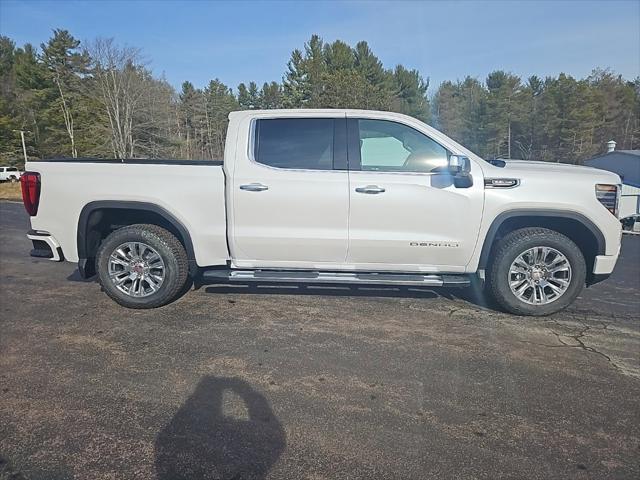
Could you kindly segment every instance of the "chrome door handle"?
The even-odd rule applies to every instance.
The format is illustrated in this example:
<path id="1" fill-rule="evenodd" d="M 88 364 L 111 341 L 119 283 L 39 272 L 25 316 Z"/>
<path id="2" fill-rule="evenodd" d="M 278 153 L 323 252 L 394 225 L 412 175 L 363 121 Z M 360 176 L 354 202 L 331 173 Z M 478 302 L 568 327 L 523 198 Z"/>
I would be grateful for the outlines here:
<path id="1" fill-rule="evenodd" d="M 385 189 L 376 185 L 369 185 L 362 187 L 358 187 L 354 190 L 359 193 L 372 194 L 377 194 L 384 193 Z"/>
<path id="2" fill-rule="evenodd" d="M 264 185 L 260 183 L 251 183 L 249 184 L 239 185 L 241 190 L 257 192 L 268 190 L 268 186 Z"/>

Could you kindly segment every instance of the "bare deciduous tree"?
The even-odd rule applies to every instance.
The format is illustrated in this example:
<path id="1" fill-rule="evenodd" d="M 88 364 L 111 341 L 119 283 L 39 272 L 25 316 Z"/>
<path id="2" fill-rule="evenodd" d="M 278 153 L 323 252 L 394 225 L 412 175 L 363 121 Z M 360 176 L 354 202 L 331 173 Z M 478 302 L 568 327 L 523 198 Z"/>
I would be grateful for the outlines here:
<path id="1" fill-rule="evenodd" d="M 115 158 L 135 157 L 136 139 L 135 135 L 137 111 L 144 99 L 148 84 L 148 73 L 145 69 L 139 49 L 128 47 L 120 47 L 116 45 L 113 39 L 96 39 L 88 49 L 92 59 L 92 71 L 100 98 L 108 118 L 111 134 L 111 143 Z"/>

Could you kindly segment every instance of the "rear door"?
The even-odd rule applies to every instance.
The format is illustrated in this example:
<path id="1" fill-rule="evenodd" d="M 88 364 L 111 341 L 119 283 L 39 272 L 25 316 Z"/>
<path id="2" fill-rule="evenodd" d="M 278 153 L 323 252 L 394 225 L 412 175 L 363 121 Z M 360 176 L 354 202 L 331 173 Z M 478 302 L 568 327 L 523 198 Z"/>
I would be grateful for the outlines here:
<path id="1" fill-rule="evenodd" d="M 443 146 L 425 134 L 408 125 L 394 121 L 356 117 L 348 119 L 348 128 L 350 179 L 350 237 L 347 263 L 358 269 L 378 270 L 463 272 L 473 253 L 482 216 L 484 192 L 483 177 L 478 166 L 472 163 L 473 185 L 469 188 L 456 188 L 446 168 L 450 152 Z"/>
<path id="2" fill-rule="evenodd" d="M 251 141 L 246 152 L 238 148 L 231 184 L 233 199 L 232 205 L 233 213 L 231 243 L 235 266 L 247 268 L 325 268 L 345 264 L 348 244 L 348 172 L 346 168 L 346 120 L 344 114 L 337 116 L 317 113 L 312 117 L 271 118 L 261 117 L 252 119 L 249 131 Z"/>

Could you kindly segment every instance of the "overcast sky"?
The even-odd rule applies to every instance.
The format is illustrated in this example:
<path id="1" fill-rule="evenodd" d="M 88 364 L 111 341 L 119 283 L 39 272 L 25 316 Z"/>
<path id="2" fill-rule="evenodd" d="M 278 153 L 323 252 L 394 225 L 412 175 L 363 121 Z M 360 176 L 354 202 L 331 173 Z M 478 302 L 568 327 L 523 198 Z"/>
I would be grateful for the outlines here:
<path id="1" fill-rule="evenodd" d="M 543 76 L 563 72 L 583 78 L 595 67 L 609 68 L 629 79 L 640 75 L 640 1 L 492 1 L 330 2 L 312 1 L 286 2 L 126 1 L 30 1 L 0 0 L 0 32 L 12 38 L 19 46 L 27 42 L 38 45 L 49 38 L 53 28 L 65 28 L 82 41 L 100 37 L 114 37 L 119 43 L 140 47 L 150 61 L 150 66 L 156 74 L 164 74 L 170 83 L 178 87 L 186 79 L 201 87 L 216 77 L 235 89 L 239 82 L 281 80 L 292 49 L 301 48 L 314 32 L 327 41 L 341 39 L 352 45 L 365 39 L 387 68 L 399 63 L 419 70 L 424 77 L 430 77 L 432 89 L 442 81 L 471 75 L 483 79 L 491 70 L 502 69 L 526 77 L 532 74 Z"/>

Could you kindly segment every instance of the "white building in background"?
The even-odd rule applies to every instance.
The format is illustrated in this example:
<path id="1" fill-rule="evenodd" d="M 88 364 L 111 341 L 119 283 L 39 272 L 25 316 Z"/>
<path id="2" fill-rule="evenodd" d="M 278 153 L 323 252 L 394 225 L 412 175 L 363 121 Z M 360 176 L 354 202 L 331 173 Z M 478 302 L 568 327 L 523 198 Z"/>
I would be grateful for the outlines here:
<path id="1" fill-rule="evenodd" d="M 621 178 L 623 183 L 622 192 L 619 209 L 620 209 L 620 218 L 624 218 L 636 214 L 640 213 L 640 150 L 615 150 L 616 142 L 610 140 L 607 144 L 607 153 L 593 158 L 584 162 L 585 165 L 617 173 Z"/>

